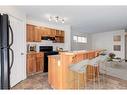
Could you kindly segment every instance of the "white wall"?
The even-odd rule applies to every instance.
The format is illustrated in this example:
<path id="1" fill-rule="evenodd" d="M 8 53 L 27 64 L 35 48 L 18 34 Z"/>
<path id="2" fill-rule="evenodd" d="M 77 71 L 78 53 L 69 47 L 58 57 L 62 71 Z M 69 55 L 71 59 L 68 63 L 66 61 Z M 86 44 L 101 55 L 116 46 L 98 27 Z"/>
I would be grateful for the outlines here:
<path id="1" fill-rule="evenodd" d="M 114 52 L 115 53 L 117 57 L 125 58 L 125 30 L 118 30 L 114 31 L 110 31 L 108 32 L 98 33 L 92 34 L 92 48 L 95 49 L 106 49 L 110 52 Z M 121 42 L 120 43 L 121 47 L 121 51 L 114 51 L 113 48 L 114 43 L 113 40 L 113 36 L 116 35 L 121 35 Z"/>
<path id="2" fill-rule="evenodd" d="M 71 49 L 71 27 L 68 25 L 59 25 L 55 24 L 57 25 L 49 24 L 37 21 L 33 19 L 27 19 L 27 23 L 39 26 L 43 26 L 52 28 L 57 29 L 64 30 L 65 32 L 65 36 L 64 43 L 53 43 L 50 41 L 35 42 L 34 43 L 32 42 L 28 42 L 31 44 L 36 44 L 38 46 L 42 45 L 43 46 L 53 46 L 54 51 L 56 48 L 56 47 L 63 48 L 65 50 L 66 50 L 70 51 Z"/>
<path id="3" fill-rule="evenodd" d="M 18 19 L 25 21 L 26 19 L 26 17 L 25 13 L 22 12 L 16 9 L 16 7 L 8 6 L 0 6 L 0 12 L 3 12 L 8 14 Z"/>
<path id="4" fill-rule="evenodd" d="M 91 35 L 87 33 L 77 31 L 73 30 L 72 29 L 71 36 L 71 40 L 72 38 L 71 43 L 71 49 L 72 51 L 79 50 L 90 50 L 91 48 L 91 44 L 92 46 L 91 41 Z M 76 36 L 87 37 L 87 43 L 78 43 L 73 41 L 73 36 Z"/>

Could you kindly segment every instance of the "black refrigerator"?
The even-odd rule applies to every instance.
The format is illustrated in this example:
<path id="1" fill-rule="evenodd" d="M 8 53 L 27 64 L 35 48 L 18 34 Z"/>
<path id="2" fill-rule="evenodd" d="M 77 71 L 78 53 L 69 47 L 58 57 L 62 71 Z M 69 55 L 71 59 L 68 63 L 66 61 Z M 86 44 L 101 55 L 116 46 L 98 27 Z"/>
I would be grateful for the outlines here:
<path id="1" fill-rule="evenodd" d="M 9 22 L 9 16 L 6 14 L 1 14 L 0 12 L 0 89 L 10 89 L 10 72 L 11 74 L 10 70 L 13 64 L 14 58 L 14 54 L 12 49 L 11 48 L 11 47 L 13 43 L 13 32 Z M 11 63 L 10 61 L 11 59 Z"/>

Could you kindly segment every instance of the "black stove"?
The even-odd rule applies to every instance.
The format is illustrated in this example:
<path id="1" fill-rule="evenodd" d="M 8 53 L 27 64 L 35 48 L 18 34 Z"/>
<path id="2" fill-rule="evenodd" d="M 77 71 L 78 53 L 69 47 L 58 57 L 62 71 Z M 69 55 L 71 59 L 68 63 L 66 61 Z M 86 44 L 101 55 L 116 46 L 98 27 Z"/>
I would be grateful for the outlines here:
<path id="1" fill-rule="evenodd" d="M 57 55 L 59 53 L 57 51 L 53 51 L 53 46 L 41 46 L 39 47 L 40 51 L 40 52 L 44 52 L 44 72 L 48 72 L 48 56 L 51 55 Z"/>

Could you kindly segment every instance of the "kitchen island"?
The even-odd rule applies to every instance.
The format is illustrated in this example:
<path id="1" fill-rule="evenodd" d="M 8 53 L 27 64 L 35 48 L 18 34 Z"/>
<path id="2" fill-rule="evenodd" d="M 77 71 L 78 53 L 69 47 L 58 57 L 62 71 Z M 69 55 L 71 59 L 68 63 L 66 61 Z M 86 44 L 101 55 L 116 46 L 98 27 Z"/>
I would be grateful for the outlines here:
<path id="1" fill-rule="evenodd" d="M 87 70 L 86 74 L 85 72 L 80 72 L 82 73 L 78 72 L 78 73 L 71 70 L 70 69 L 69 67 L 73 64 L 77 64 L 79 62 L 83 60 L 90 59 L 94 58 L 99 55 L 100 50 L 93 50 L 89 51 L 82 51 L 66 52 L 60 52 L 59 55 L 54 55 L 48 56 L 48 81 L 52 88 L 57 89 L 76 89 L 85 87 L 87 84 L 87 80 L 93 78 L 90 76 L 88 76 L 92 74 L 90 73 L 95 73 L 96 72 L 97 76 L 99 74 L 98 69 L 98 67 L 94 67 L 94 68 L 94 72 L 91 72 L 90 69 L 93 68 L 93 67 L 89 66 L 87 66 Z"/>

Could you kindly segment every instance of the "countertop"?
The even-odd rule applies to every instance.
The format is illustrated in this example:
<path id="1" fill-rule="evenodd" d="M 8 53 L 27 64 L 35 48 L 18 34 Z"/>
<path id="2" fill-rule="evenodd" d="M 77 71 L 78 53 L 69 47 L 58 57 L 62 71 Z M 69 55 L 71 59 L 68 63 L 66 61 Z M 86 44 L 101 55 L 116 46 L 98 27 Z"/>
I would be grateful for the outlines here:
<path id="1" fill-rule="evenodd" d="M 60 60 L 60 55 L 59 54 L 57 55 L 50 55 L 47 57 L 51 57 L 57 59 L 55 60 Z"/>
<path id="2" fill-rule="evenodd" d="M 64 52 L 64 54 L 69 55 L 81 54 L 93 52 L 100 51 L 102 50 L 80 50 L 78 51 L 72 51 Z"/>
<path id="3" fill-rule="evenodd" d="M 66 55 L 72 55 L 85 53 L 89 52 L 85 50 L 81 50 L 79 51 L 73 51 L 65 52 Z"/>
<path id="4" fill-rule="evenodd" d="M 36 52 L 32 51 L 34 52 L 27 52 L 27 54 L 33 54 L 42 53 L 44 52 Z"/>

